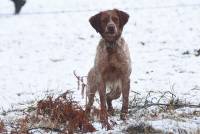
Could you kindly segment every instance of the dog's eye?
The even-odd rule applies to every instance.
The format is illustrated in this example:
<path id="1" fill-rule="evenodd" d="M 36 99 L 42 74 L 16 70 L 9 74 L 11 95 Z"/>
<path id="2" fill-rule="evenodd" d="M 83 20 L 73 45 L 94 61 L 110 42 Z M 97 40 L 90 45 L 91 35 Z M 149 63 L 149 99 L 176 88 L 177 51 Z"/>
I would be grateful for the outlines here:
<path id="1" fill-rule="evenodd" d="M 105 23 L 109 20 L 106 18 L 105 18 L 101 21 L 104 23 Z"/>
<path id="2" fill-rule="evenodd" d="M 120 19 L 116 17 L 112 17 L 112 19 L 114 22 L 118 22 L 119 20 Z"/>

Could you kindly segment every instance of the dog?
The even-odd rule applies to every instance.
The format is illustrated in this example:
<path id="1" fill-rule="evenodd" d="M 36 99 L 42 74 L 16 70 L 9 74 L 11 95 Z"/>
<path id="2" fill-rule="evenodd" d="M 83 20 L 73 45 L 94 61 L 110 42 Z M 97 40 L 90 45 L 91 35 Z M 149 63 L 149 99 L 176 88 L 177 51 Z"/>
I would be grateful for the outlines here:
<path id="1" fill-rule="evenodd" d="M 107 111 L 110 115 L 114 115 L 114 110 L 112 104 L 112 100 L 119 98 L 122 95 L 123 100 L 122 105 L 120 117 L 122 120 L 126 120 L 127 115 L 128 111 L 129 96 L 130 84 L 131 64 L 131 60 L 129 51 L 128 46 L 124 39 L 121 36 L 123 29 L 124 25 L 128 22 L 129 16 L 126 12 L 116 9 L 112 9 L 114 10 L 109 10 L 103 11 L 93 16 L 89 20 L 91 26 L 100 34 L 102 38 L 99 43 L 97 47 L 96 58 L 95 56 L 94 66 L 90 70 L 88 74 L 87 83 L 88 87 L 86 92 L 88 101 L 86 105 L 86 113 L 89 114 L 94 101 L 94 97 L 97 90 L 98 90 L 100 98 L 101 111 L 105 114 L 105 118 L 107 118 Z M 106 89 L 110 90 L 110 92 L 106 93 Z M 107 104 L 107 109 L 106 109 L 106 102 Z M 101 113 L 100 116 L 101 119 Z"/>
<path id="2" fill-rule="evenodd" d="M 15 15 L 19 14 L 21 10 L 21 8 L 25 5 L 26 1 L 27 0 L 10 0 L 14 3 L 15 11 Z"/>

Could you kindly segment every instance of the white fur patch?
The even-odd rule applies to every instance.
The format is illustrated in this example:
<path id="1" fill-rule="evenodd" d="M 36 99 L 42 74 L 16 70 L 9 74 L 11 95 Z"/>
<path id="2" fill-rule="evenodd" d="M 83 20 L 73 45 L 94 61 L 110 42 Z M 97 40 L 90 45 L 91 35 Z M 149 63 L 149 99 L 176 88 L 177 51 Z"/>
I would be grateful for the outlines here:
<path id="1" fill-rule="evenodd" d="M 106 93 L 110 93 L 112 89 L 113 90 L 116 90 L 118 87 L 121 91 L 122 87 L 122 83 L 121 79 L 118 79 L 114 81 L 110 81 L 106 82 Z"/>

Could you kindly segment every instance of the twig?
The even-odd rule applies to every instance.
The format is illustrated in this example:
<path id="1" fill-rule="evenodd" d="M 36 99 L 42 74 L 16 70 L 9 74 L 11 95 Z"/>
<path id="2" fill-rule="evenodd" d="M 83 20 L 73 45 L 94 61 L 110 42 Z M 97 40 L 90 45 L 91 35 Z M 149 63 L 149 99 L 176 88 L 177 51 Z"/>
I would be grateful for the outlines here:
<path id="1" fill-rule="evenodd" d="M 157 102 L 158 103 L 160 103 L 160 101 L 164 96 L 165 98 L 165 95 L 169 93 L 170 94 L 172 95 L 172 99 L 173 101 L 175 96 L 176 97 L 176 95 L 175 95 L 171 92 L 169 91 L 167 91 L 163 93 Z M 161 92 L 160 91 L 160 93 L 161 93 Z"/>
<path id="2" fill-rule="evenodd" d="M 134 107 L 131 108 L 137 108 L 139 110 L 144 108 L 148 108 L 152 106 L 163 106 L 170 107 L 168 106 L 180 107 L 178 108 L 183 107 L 198 108 L 200 108 L 200 103 L 199 105 L 187 104 L 175 104 L 171 105 L 173 104 L 158 103 L 150 103 L 152 104 L 138 105 Z"/>
<path id="3" fill-rule="evenodd" d="M 146 97 L 145 96 L 145 100 L 144 105 L 147 105 L 149 101 L 148 100 L 149 96 L 150 98 L 151 93 L 154 93 L 154 91 L 149 91 Z"/>
<path id="4" fill-rule="evenodd" d="M 187 103 L 186 102 L 184 103 L 178 99 L 176 99 L 176 95 L 173 92 L 169 91 L 165 91 L 164 93 L 160 92 L 157 92 L 161 94 L 162 95 L 158 98 L 157 99 L 157 101 L 152 101 L 153 99 L 152 98 L 152 93 L 157 93 L 153 91 L 149 91 L 146 96 L 142 99 L 143 98 L 136 99 L 136 95 L 134 98 L 131 102 L 130 107 L 131 108 L 136 108 L 133 110 L 139 110 L 145 108 L 145 109 L 153 106 L 158 106 L 162 108 L 163 108 L 163 106 L 167 107 L 168 109 L 170 106 L 174 108 L 174 109 L 178 108 L 183 107 L 200 108 L 200 104 L 196 105 Z M 166 98 L 168 101 L 168 103 L 164 103 L 160 101 L 164 98 Z M 167 98 L 167 95 L 171 95 L 171 97 L 169 98 Z M 157 98 L 155 97 L 153 97 L 153 98 Z M 148 99 L 151 98 L 151 100 Z M 135 103 L 132 102 L 135 101 Z"/>
<path id="5" fill-rule="evenodd" d="M 78 76 L 75 71 L 74 69 L 73 73 L 74 75 L 77 79 L 77 85 L 78 85 L 77 89 L 79 90 L 80 88 L 80 84 L 82 88 L 81 92 L 83 99 L 84 97 L 84 93 L 85 89 L 87 86 L 87 84 L 85 84 L 84 79 L 85 78 L 88 76 Z"/>

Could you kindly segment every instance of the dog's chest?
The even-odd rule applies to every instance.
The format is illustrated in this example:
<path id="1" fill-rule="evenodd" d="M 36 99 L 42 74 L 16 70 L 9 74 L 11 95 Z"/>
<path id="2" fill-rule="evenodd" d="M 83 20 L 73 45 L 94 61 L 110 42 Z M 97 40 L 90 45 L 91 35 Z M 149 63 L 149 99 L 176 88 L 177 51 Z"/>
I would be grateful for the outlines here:
<path id="1" fill-rule="evenodd" d="M 121 53 L 117 52 L 112 52 L 114 53 L 107 53 L 107 58 L 106 56 L 105 62 L 107 62 L 107 67 L 110 68 L 114 68 L 112 67 L 119 69 L 120 69 L 121 65 L 123 64 L 124 60 L 122 57 L 123 57 Z"/>
<path id="2" fill-rule="evenodd" d="M 106 50 L 105 53 L 105 54 L 101 59 L 100 63 L 103 64 L 100 69 L 103 75 L 104 79 L 111 80 L 118 78 L 122 75 L 127 71 L 127 64 L 128 64 L 125 57 L 125 53 L 122 51 L 114 50 L 116 51 L 110 52 Z"/>

